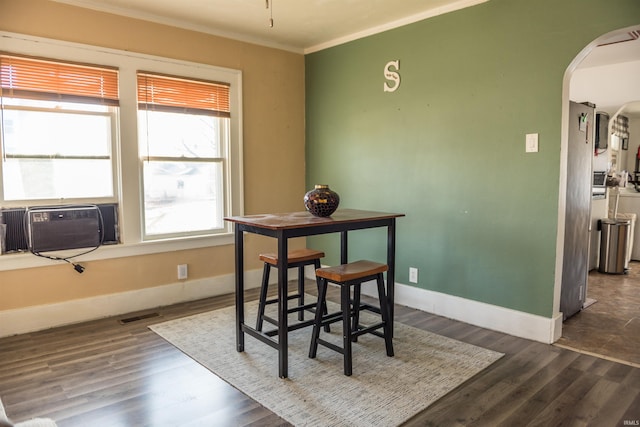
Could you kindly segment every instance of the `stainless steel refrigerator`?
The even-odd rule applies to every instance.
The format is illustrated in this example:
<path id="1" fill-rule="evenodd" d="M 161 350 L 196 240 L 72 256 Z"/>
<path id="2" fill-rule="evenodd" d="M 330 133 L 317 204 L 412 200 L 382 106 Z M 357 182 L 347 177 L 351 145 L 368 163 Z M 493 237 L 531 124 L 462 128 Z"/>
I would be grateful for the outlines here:
<path id="1" fill-rule="evenodd" d="M 564 321 L 581 310 L 586 299 L 589 259 L 591 196 L 592 198 L 592 163 L 594 146 L 595 126 L 595 107 L 591 104 L 584 104 L 571 102 L 569 112 L 569 131 L 567 169 L 567 179 L 564 250 L 560 308 Z"/>

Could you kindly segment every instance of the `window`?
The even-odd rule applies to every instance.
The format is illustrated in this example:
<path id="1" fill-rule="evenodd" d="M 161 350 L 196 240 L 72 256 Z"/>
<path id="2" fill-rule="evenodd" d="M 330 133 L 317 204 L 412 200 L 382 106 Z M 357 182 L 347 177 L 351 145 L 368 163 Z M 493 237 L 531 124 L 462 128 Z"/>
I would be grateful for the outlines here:
<path id="1" fill-rule="evenodd" d="M 0 116 L 1 120 L 0 145 L 2 160 L 0 167 L 2 178 L 2 200 L 32 202 L 90 199 L 106 199 L 115 200 L 115 163 L 113 157 L 117 136 L 116 127 L 119 101 L 118 96 L 118 71 L 113 68 L 38 59 L 6 54 L 0 54 Z"/>
<path id="2" fill-rule="evenodd" d="M 242 71 L 217 66 L 0 31 L 3 49 L 0 54 L 0 211 L 13 211 L 26 207 L 68 204 L 117 205 L 119 244 L 106 246 L 87 255 L 87 259 L 103 259 L 233 244 L 232 224 L 223 221 L 224 216 L 243 214 L 242 115 Z M 0 269 L 40 264 L 14 254 L 0 257 Z M 138 84 L 144 75 L 151 91 L 139 100 Z"/>
<path id="3" fill-rule="evenodd" d="M 226 173 L 230 139 L 229 84 L 169 76 L 146 72 L 137 72 L 138 100 L 139 149 L 143 180 L 143 214 L 145 239 L 190 234 L 213 234 L 227 231 L 223 220 L 225 213 L 225 194 L 228 188 Z"/>

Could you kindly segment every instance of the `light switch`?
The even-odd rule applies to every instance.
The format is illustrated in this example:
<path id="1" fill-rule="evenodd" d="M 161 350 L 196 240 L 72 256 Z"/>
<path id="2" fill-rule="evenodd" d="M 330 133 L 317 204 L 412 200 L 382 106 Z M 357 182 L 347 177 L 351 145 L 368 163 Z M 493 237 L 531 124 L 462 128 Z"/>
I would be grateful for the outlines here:
<path id="1" fill-rule="evenodd" d="M 538 152 L 538 135 L 539 134 L 536 133 L 532 134 L 526 134 L 526 151 L 527 153 Z"/>

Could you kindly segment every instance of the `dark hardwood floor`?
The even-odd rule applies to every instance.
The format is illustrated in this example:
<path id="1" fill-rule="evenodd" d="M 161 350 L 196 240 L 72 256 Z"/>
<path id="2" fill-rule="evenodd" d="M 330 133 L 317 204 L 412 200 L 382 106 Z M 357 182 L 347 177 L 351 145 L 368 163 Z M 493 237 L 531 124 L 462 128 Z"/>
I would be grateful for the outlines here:
<path id="1" fill-rule="evenodd" d="M 233 305 L 233 295 L 227 295 L 128 315 L 0 339 L 0 395 L 9 417 L 16 422 L 38 416 L 54 418 L 60 427 L 201 426 L 277 426 L 289 424 L 220 379 L 149 330 L 147 326 L 154 323 Z M 505 353 L 503 358 L 407 422 L 407 426 L 613 426 L 636 425 L 640 422 L 640 369 L 550 345 L 525 340 L 403 307 L 396 306 L 397 321 L 466 342 Z M 119 320 L 134 316 L 141 318 L 124 324 Z M 249 291 L 247 297 L 257 299 L 257 291 Z M 152 312 L 159 314 L 154 317 L 143 316 Z"/>

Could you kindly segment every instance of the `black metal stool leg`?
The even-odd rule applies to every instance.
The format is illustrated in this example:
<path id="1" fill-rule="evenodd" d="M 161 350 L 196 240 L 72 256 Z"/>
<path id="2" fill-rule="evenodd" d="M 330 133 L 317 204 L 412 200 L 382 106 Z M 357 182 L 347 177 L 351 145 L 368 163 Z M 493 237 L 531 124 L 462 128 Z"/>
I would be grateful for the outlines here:
<path id="1" fill-rule="evenodd" d="M 268 284 L 270 272 L 270 264 L 265 262 L 263 270 L 263 276 L 260 294 L 256 324 L 256 331 L 262 331 L 263 321 L 266 303 L 268 288 Z"/>
<path id="2" fill-rule="evenodd" d="M 394 356 L 394 353 L 390 328 L 390 324 L 389 319 L 390 313 L 388 305 L 388 301 L 386 296 L 383 276 L 381 272 L 377 277 L 377 285 L 378 289 L 380 306 L 381 316 L 384 324 L 383 328 L 383 332 L 385 341 L 386 352 L 388 357 Z"/>
<path id="3" fill-rule="evenodd" d="M 351 334 L 351 310 L 349 309 L 350 301 L 350 286 L 341 283 L 341 299 L 343 323 L 343 329 L 344 373 L 347 377 L 352 375 L 352 340 L 353 338 Z"/>
<path id="4" fill-rule="evenodd" d="M 357 331 L 359 328 L 359 320 L 361 297 L 361 283 L 355 283 L 353 291 L 353 305 L 352 310 L 353 308 L 352 320 L 353 318 L 352 325 L 352 331 Z M 353 335 L 352 342 L 357 342 L 358 337 Z"/>
<path id="5" fill-rule="evenodd" d="M 298 266 L 298 306 L 304 306 L 304 282 L 305 278 L 304 271 L 304 265 Z M 303 322 L 304 318 L 304 310 L 300 310 L 298 313 L 298 320 Z"/>
<path id="6" fill-rule="evenodd" d="M 315 315 L 315 321 L 313 327 L 312 335 L 309 353 L 309 358 L 315 358 L 317 353 L 318 342 L 323 315 L 323 309 L 326 305 L 326 301 L 327 283 L 325 279 L 317 279 L 319 289 Z"/>
<path id="7" fill-rule="evenodd" d="M 326 298 L 322 300 L 322 314 L 327 316 L 328 312 Z M 318 301 L 320 301 L 320 278 L 316 277 L 316 280 L 318 292 Z M 320 261 L 319 260 L 315 260 L 314 265 L 314 272 L 321 267 Z M 325 332 L 329 333 L 330 331 L 330 325 L 326 324 L 324 327 Z M 317 312 L 317 307 L 316 310 Z"/>

